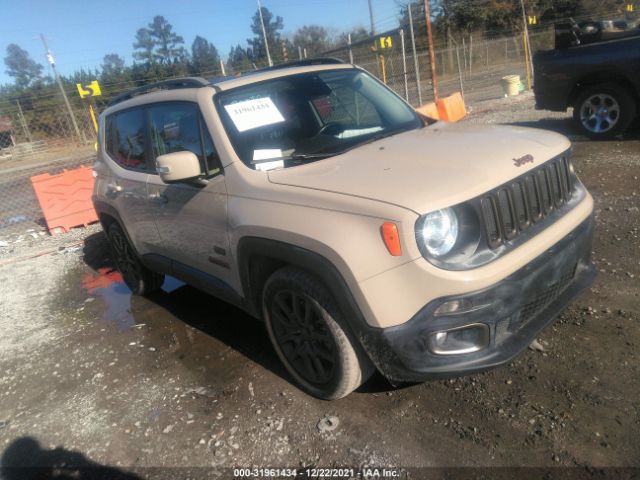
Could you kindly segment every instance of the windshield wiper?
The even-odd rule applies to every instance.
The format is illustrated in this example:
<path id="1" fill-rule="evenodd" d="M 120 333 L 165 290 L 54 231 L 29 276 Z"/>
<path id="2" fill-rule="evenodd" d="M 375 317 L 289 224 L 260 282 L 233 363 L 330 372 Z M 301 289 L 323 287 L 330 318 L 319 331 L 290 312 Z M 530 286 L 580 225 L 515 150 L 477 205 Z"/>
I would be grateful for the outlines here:
<path id="1" fill-rule="evenodd" d="M 294 154 L 276 159 L 281 160 L 288 161 L 286 160 L 301 161 L 310 161 L 323 159 L 338 155 L 343 152 L 339 151 L 339 152 L 312 153 L 302 153 Z"/>

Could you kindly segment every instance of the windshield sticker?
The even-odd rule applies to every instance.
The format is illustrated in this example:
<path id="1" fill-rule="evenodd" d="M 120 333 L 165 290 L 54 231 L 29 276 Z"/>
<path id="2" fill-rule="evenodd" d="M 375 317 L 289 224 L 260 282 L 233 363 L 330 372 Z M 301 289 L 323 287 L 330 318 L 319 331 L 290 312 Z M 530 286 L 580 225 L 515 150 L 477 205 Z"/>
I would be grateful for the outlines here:
<path id="1" fill-rule="evenodd" d="M 282 122 L 285 120 L 281 113 L 273 102 L 270 97 L 259 98 L 247 100 L 225 106 L 225 108 L 239 132 L 243 132 L 251 129 Z"/>
<path id="2" fill-rule="evenodd" d="M 282 151 L 279 149 L 255 149 L 253 155 L 253 161 L 256 162 L 265 160 L 276 159 L 282 157 Z"/>
<path id="3" fill-rule="evenodd" d="M 279 157 L 282 157 L 282 151 L 279 149 L 258 149 L 254 151 L 253 158 L 253 162 L 256 170 L 263 171 L 271 170 L 277 168 L 284 168 L 284 161 Z M 272 159 L 280 159 L 278 160 L 270 160 Z"/>

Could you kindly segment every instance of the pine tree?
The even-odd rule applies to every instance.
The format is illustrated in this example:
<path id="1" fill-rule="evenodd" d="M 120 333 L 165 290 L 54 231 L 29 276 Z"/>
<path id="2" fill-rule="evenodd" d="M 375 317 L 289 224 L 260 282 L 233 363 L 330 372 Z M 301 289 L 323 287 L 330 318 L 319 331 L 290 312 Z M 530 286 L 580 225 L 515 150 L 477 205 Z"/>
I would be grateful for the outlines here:
<path id="1" fill-rule="evenodd" d="M 29 56 L 28 52 L 17 45 L 12 43 L 7 46 L 4 62 L 7 67 L 6 73 L 15 79 L 16 85 L 21 88 L 25 88 L 29 86 L 36 80 L 40 79 L 42 74 L 43 66 L 37 63 Z"/>

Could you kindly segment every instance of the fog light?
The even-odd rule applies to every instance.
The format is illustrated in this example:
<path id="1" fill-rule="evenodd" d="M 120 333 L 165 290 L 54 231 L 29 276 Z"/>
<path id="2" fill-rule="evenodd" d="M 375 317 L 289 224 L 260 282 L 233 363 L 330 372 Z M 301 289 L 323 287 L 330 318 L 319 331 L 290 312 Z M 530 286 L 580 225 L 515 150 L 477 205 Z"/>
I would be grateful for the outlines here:
<path id="1" fill-rule="evenodd" d="M 485 348 L 489 345 L 490 337 L 490 331 L 488 325 L 479 323 L 442 331 L 434 332 L 430 334 L 427 340 L 429 350 L 433 353 L 439 355 L 454 355 L 471 353 L 476 352 Z"/>

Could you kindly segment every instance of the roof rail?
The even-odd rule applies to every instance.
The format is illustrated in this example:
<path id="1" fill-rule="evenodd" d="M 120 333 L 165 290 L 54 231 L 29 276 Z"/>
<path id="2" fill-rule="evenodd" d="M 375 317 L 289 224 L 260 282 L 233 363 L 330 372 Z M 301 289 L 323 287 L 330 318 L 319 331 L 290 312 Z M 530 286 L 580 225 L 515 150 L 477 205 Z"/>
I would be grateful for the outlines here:
<path id="1" fill-rule="evenodd" d="M 255 72 L 259 72 L 275 70 L 286 68 L 295 67 L 313 66 L 320 65 L 343 64 L 347 63 L 342 60 L 337 58 L 329 57 L 320 57 L 314 58 L 293 61 L 268 67 L 261 68 L 254 71 Z"/>
<path id="2" fill-rule="evenodd" d="M 135 97 L 136 96 L 158 90 L 170 90 L 188 88 L 196 88 L 210 85 L 210 82 L 200 77 L 181 77 L 157 82 L 145 85 L 134 89 L 119 95 L 112 99 L 108 104 L 109 107 Z"/>

